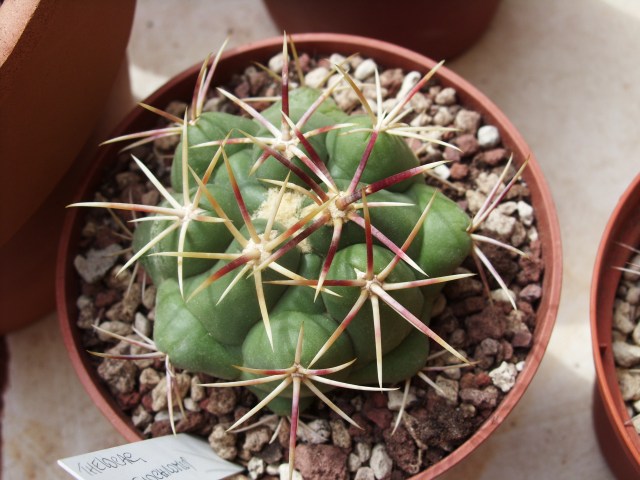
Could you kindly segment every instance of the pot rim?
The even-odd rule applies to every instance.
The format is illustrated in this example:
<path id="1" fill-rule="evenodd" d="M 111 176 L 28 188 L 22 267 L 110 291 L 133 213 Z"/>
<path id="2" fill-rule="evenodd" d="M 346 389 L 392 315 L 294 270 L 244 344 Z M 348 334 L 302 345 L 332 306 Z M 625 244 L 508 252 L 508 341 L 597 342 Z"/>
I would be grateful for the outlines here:
<path id="1" fill-rule="evenodd" d="M 596 375 L 596 394 L 600 395 L 602 405 L 596 408 L 604 408 L 604 417 L 611 425 L 613 435 L 618 447 L 622 449 L 620 457 L 626 458 L 635 471 L 640 475 L 640 437 L 631 424 L 624 425 L 630 420 L 617 380 L 616 369 L 612 349 L 613 306 L 616 292 L 622 273 L 612 266 L 622 266 L 629 258 L 630 252 L 618 243 L 636 246 L 640 240 L 640 172 L 629 185 L 620 198 L 610 216 L 599 245 L 593 271 L 590 295 L 590 322 L 592 337 L 592 346 Z M 613 447 L 609 448 L 601 443 L 602 447 L 608 459 L 614 452 Z"/>
<path id="2" fill-rule="evenodd" d="M 445 67 L 438 69 L 437 78 L 442 85 L 455 87 L 462 104 L 480 112 L 486 122 L 499 128 L 504 146 L 521 159 L 529 157 L 529 164 L 523 175 L 531 192 L 531 197 L 535 210 L 544 263 L 543 295 L 538 311 L 533 343 L 524 368 L 520 373 L 514 386 L 491 415 L 474 434 L 445 458 L 412 478 L 417 479 L 432 478 L 447 471 L 474 450 L 497 428 L 520 400 L 538 368 L 549 341 L 559 306 L 562 272 L 562 251 L 559 225 L 556 211 L 547 183 L 535 158 L 519 133 L 508 119 L 486 96 L 457 74 Z M 67 213 L 60 244 L 56 277 L 56 293 L 59 318 L 65 343 L 75 369 L 89 395 L 102 412 L 128 441 L 136 441 L 141 438 L 124 415 L 120 413 L 110 395 L 105 396 L 106 388 L 100 384 L 95 373 L 90 371 L 86 354 L 77 347 L 78 331 L 70 320 L 77 292 L 68 292 L 68 286 L 74 275 L 72 263 L 74 254 L 68 246 L 75 244 L 74 234 L 79 233 L 74 227 L 79 218 L 79 209 L 73 209 Z M 350 53 L 356 52 L 375 59 L 380 64 L 425 72 L 436 65 L 435 61 L 413 51 L 382 41 L 351 35 L 327 33 L 292 34 L 298 50 L 311 54 Z M 217 74 L 223 69 L 233 72 L 245 67 L 253 60 L 268 59 L 280 50 L 283 37 L 274 37 L 231 49 L 221 56 Z M 143 102 L 153 105 L 180 85 L 188 84 L 191 89 L 200 68 L 198 64 L 172 78 Z M 77 198 L 85 197 L 106 157 L 117 149 L 110 144 L 100 152 Z M 120 135 L 148 113 L 136 108 L 123 120 L 112 134 Z M 224 83 L 225 77 L 218 75 L 216 83 Z"/>

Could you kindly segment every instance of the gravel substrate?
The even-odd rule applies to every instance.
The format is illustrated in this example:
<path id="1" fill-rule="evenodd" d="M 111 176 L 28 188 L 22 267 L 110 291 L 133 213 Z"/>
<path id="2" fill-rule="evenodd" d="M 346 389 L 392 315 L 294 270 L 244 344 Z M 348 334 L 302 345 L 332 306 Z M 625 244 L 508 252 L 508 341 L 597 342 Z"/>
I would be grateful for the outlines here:
<path id="1" fill-rule="evenodd" d="M 613 352 L 617 370 L 618 379 L 623 399 L 626 403 L 636 431 L 640 434 L 640 269 L 634 267 L 638 272 L 624 272 L 617 290 L 614 305 L 612 341 Z M 629 261 L 630 264 L 640 265 L 640 254 L 634 254 Z"/>
<path id="2" fill-rule="evenodd" d="M 425 373 L 440 388 L 435 390 L 418 377 L 412 378 L 408 405 L 395 435 L 391 432 L 401 404 L 403 384 L 398 392 L 366 393 L 344 390 L 331 392 L 330 398 L 364 429 L 352 427 L 320 402 L 302 414 L 295 466 L 305 479 L 400 479 L 415 474 L 443 458 L 477 430 L 511 389 L 531 347 L 541 289 L 543 267 L 534 214 L 526 184 L 518 182 L 479 232 L 514 245 L 530 255 L 524 259 L 504 250 L 482 245 L 484 250 L 517 299 L 518 311 L 513 310 L 496 284 L 491 282 L 493 302 L 489 301 L 477 276 L 446 285 L 431 327 L 475 363 L 469 368 L 444 368 L 458 362 L 448 354 L 434 354 Z M 77 303 L 80 312 L 77 323 L 83 332 L 83 348 L 97 351 L 127 353 L 133 349 L 124 342 L 116 343 L 93 330 L 93 324 L 124 336 L 132 335 L 132 326 L 151 336 L 153 328 L 155 289 L 141 271 L 114 276 L 129 254 L 130 234 L 104 209 L 88 209 L 82 235 L 81 251 L 75 263 L 83 284 Z M 423 162 L 449 159 L 428 182 L 437 185 L 471 215 L 479 208 L 511 153 L 501 144 L 500 133 L 493 125 L 485 125 L 481 115 L 460 105 L 455 90 L 432 83 L 410 101 L 414 112 L 405 119 L 413 125 L 455 126 L 459 131 L 443 133 L 441 138 L 459 147 L 461 151 L 411 140 L 410 144 Z M 255 405 L 255 396 L 243 388 L 205 389 L 198 384 L 216 380 L 194 372 L 180 372 L 177 377 L 187 416 L 177 413 L 177 431 L 203 435 L 221 457 L 247 465 L 247 478 L 280 478 L 288 468 L 288 423 L 265 411 L 251 421 L 258 425 L 241 433 L 228 433 L 225 429 Z M 170 434 L 163 362 L 95 359 L 95 366 L 121 406 L 145 437 Z M 114 175 L 107 178 L 94 199 L 155 204 L 160 198 L 126 153 L 114 162 Z M 240 97 L 274 95 L 280 89 L 265 72 L 251 66 L 226 87 Z M 165 139 L 132 151 L 161 179 L 168 180 L 171 157 L 178 137 Z M 391 101 L 417 81 L 420 74 L 393 69 L 380 69 L 385 101 Z M 374 95 L 373 82 L 374 61 L 356 56 L 349 60 L 351 71 L 368 96 Z M 339 56 L 316 61 L 303 54 L 299 60 L 309 85 L 324 77 Z M 334 94 L 335 101 L 347 112 L 359 107 L 357 99 L 348 89 Z M 238 113 L 234 104 L 213 96 L 205 108 Z M 165 108 L 181 116 L 186 104 L 175 102 Z M 282 68 L 282 56 L 275 56 L 268 64 L 275 72 Z M 475 264 L 469 259 L 459 271 L 475 271 Z M 640 327 L 633 327 L 624 334 L 636 335 L 640 341 Z M 118 212 L 118 219 L 131 220 L 128 212 Z"/>

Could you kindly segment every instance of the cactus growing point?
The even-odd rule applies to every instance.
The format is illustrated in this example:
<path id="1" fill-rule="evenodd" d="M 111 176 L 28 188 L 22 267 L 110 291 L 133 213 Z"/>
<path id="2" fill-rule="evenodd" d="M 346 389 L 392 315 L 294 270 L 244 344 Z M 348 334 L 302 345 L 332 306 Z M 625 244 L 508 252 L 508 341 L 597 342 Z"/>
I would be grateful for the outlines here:
<path id="1" fill-rule="evenodd" d="M 207 58 L 201 70 L 190 109 L 182 119 L 148 106 L 176 126 L 121 137 L 112 141 L 136 139 L 136 145 L 169 135 L 181 135 L 172 166 L 170 186 L 163 186 L 140 160 L 133 158 L 164 199 L 158 206 L 104 202 L 74 204 L 136 211 L 151 214 L 138 219 L 133 241 L 135 253 L 123 269 L 139 260 L 158 288 L 153 339 L 141 335 L 137 346 L 150 350 L 146 357 L 166 359 L 169 397 L 174 367 L 204 373 L 227 381 L 207 386 L 247 386 L 259 397 L 259 404 L 232 427 L 236 427 L 266 404 L 279 415 L 291 415 L 290 447 L 294 447 L 298 414 L 316 395 L 349 422 L 355 423 L 324 394 L 335 387 L 381 390 L 412 377 L 425 365 L 431 338 L 465 363 L 467 359 L 428 328 L 431 311 L 444 282 L 469 276 L 454 272 L 469 255 L 482 265 L 507 289 L 478 246 L 485 241 L 523 253 L 475 232 L 521 174 L 526 161 L 502 191 L 502 176 L 476 216 L 471 220 L 454 202 L 424 182 L 424 174 L 443 162 L 422 165 L 404 138 L 440 143 L 432 134 L 435 127 L 413 127 L 402 123 L 412 97 L 433 77 L 439 65 L 425 75 L 390 111 L 384 112 L 379 79 L 376 72 L 377 101 L 373 107 L 347 72 L 336 66 L 343 78 L 322 90 L 306 87 L 290 88 L 287 60 L 282 71 L 280 98 L 263 111 L 219 88 L 219 94 L 237 105 L 245 116 L 203 111 L 204 99 L 220 52 L 209 69 Z M 336 89 L 352 89 L 362 104 L 364 115 L 347 114 L 330 97 Z M 281 383 L 273 390 L 267 385 L 274 380 Z M 286 38 L 282 53 L 288 59 Z"/>

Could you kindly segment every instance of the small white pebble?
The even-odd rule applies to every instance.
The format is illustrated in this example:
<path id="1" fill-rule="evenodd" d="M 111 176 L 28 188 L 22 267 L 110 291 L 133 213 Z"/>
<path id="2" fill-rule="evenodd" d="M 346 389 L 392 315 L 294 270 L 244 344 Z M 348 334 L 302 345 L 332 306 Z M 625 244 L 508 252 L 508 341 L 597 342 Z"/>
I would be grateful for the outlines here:
<path id="1" fill-rule="evenodd" d="M 278 469 L 280 480 L 289 480 L 290 478 L 293 480 L 303 480 L 303 478 L 300 472 L 294 469 L 293 473 L 291 477 L 289 475 L 289 465 L 285 463 L 282 463 L 278 468 Z"/>
<path id="2" fill-rule="evenodd" d="M 363 81 L 374 75 L 374 73 L 377 67 L 376 63 L 371 59 L 366 59 L 358 65 L 354 72 L 353 76 L 358 80 Z"/>
<path id="3" fill-rule="evenodd" d="M 146 411 L 142 405 L 138 405 L 134 411 L 132 415 L 132 421 L 134 425 L 138 428 L 144 428 L 152 422 L 153 418 L 151 414 Z"/>
<path id="4" fill-rule="evenodd" d="M 441 126 L 448 126 L 454 121 L 454 117 L 447 107 L 440 107 L 436 113 L 433 118 L 434 124 Z"/>
<path id="5" fill-rule="evenodd" d="M 468 207 L 471 213 L 477 213 L 480 209 L 486 200 L 486 195 L 478 191 L 474 190 L 467 190 L 465 193 L 465 197 L 467 201 Z"/>
<path id="6" fill-rule="evenodd" d="M 453 105 L 456 101 L 456 90 L 450 87 L 448 87 L 443 89 L 436 95 L 435 99 L 435 103 L 441 105 Z"/>
<path id="7" fill-rule="evenodd" d="M 272 57 L 269 61 L 268 64 L 269 69 L 275 73 L 281 73 L 284 65 L 284 58 L 282 52 L 281 52 Z"/>
<path id="8" fill-rule="evenodd" d="M 522 222 L 525 226 L 531 226 L 534 218 L 533 213 L 533 207 L 527 203 L 523 201 L 517 201 L 517 209 L 519 217 Z"/>
<path id="9" fill-rule="evenodd" d="M 489 174 L 485 172 L 481 172 L 475 180 L 476 185 L 481 192 L 487 194 L 492 191 L 496 183 L 500 181 L 499 176 L 493 173 Z M 502 191 L 504 189 L 504 185 L 499 186 L 499 191 Z"/>
<path id="10" fill-rule="evenodd" d="M 187 411 L 196 412 L 197 412 L 201 410 L 199 406 L 192 398 L 188 397 L 183 400 L 183 403 L 184 407 Z"/>
<path id="11" fill-rule="evenodd" d="M 350 453 L 347 460 L 347 467 L 350 472 L 354 472 L 358 470 L 362 465 L 362 461 L 359 456 L 353 453 Z"/>
<path id="12" fill-rule="evenodd" d="M 496 209 L 501 213 L 505 215 L 512 215 L 517 209 L 517 203 L 513 201 L 506 201 L 499 205 Z"/>
<path id="13" fill-rule="evenodd" d="M 612 348 L 615 360 L 618 365 L 624 367 L 632 367 L 640 364 L 640 346 L 629 344 L 623 341 L 613 341 Z"/>
<path id="14" fill-rule="evenodd" d="M 458 381 L 452 379 L 446 378 L 441 375 L 436 376 L 436 385 L 439 387 L 435 391 L 437 395 L 442 397 L 449 401 L 452 404 L 456 404 L 458 399 L 459 383 Z"/>
<path id="15" fill-rule="evenodd" d="M 217 111 L 221 110 L 223 104 L 227 101 L 225 97 L 213 97 L 206 101 L 203 107 L 203 111 L 208 112 L 213 111 Z"/>
<path id="16" fill-rule="evenodd" d="M 636 345 L 640 345 L 640 322 L 638 322 L 631 333 L 631 338 Z"/>
<path id="17" fill-rule="evenodd" d="M 372 451 L 372 446 L 367 443 L 362 442 L 358 442 L 355 446 L 354 451 L 358 456 L 363 463 L 368 461 L 370 459 Z"/>
<path id="18" fill-rule="evenodd" d="M 388 98 L 384 100 L 383 101 L 382 106 L 383 110 L 388 112 L 392 110 L 395 106 L 397 104 L 397 100 L 393 98 Z"/>
<path id="19" fill-rule="evenodd" d="M 625 298 L 627 302 L 634 306 L 640 304 L 640 287 L 634 286 L 630 286 L 630 287 L 627 292 Z"/>
<path id="20" fill-rule="evenodd" d="M 165 409 L 155 414 L 154 418 L 154 422 L 158 422 L 167 421 L 171 419 L 168 410 Z M 173 419 L 175 423 L 176 423 L 183 419 L 184 417 L 181 411 L 175 411 L 173 415 Z"/>
<path id="21" fill-rule="evenodd" d="M 119 244 L 112 244 L 101 250 L 90 249 L 86 256 L 77 255 L 74 260 L 74 265 L 76 270 L 87 283 L 93 283 L 103 278 L 106 273 L 111 269 L 117 260 L 119 252 L 123 249 Z"/>
<path id="22" fill-rule="evenodd" d="M 640 434 L 640 415 L 635 415 L 631 420 L 634 427 L 637 433 Z"/>
<path id="23" fill-rule="evenodd" d="M 420 113 L 417 115 L 411 120 L 410 125 L 413 126 L 423 126 L 427 125 L 430 121 L 431 117 L 425 113 Z"/>
<path id="24" fill-rule="evenodd" d="M 356 68 L 357 68 L 358 65 L 364 61 L 364 59 L 361 55 L 357 54 L 353 55 L 351 55 L 348 60 L 351 67 Z"/>
<path id="25" fill-rule="evenodd" d="M 139 381 L 140 385 L 148 388 L 150 387 L 152 388 L 159 383 L 161 377 L 158 371 L 152 368 L 146 368 L 142 370 L 139 376 Z"/>
<path id="26" fill-rule="evenodd" d="M 481 148 L 492 148 L 497 146 L 500 142 L 501 137 L 499 131 L 495 126 L 491 125 L 484 125 L 478 129 L 477 136 L 478 142 Z"/>
<path id="27" fill-rule="evenodd" d="M 397 100 L 398 99 L 404 98 L 414 86 L 415 86 L 422 76 L 419 72 L 413 71 L 406 74 L 404 78 L 403 82 L 396 96 Z"/>
<path id="28" fill-rule="evenodd" d="M 510 290 L 506 291 L 501 288 L 491 291 L 491 297 L 493 301 L 505 303 L 511 303 L 510 297 L 511 299 L 515 298 L 514 292 Z"/>
<path id="29" fill-rule="evenodd" d="M 134 327 L 141 333 L 146 336 L 151 336 L 152 332 L 152 327 L 151 323 L 147 317 L 140 312 L 136 312 L 134 322 Z"/>
<path id="30" fill-rule="evenodd" d="M 370 103 L 377 99 L 377 89 L 374 84 L 369 83 L 365 83 L 362 87 L 362 91 L 364 96 L 368 99 Z M 381 98 L 385 98 L 388 94 L 388 90 L 382 86 L 380 90 Z"/>
<path id="31" fill-rule="evenodd" d="M 410 105 L 413 109 L 415 111 L 420 113 L 424 112 L 431 106 L 432 102 L 430 99 L 420 92 L 416 92 L 410 101 Z"/>
<path id="32" fill-rule="evenodd" d="M 514 231 L 516 220 L 515 218 L 503 214 L 497 210 L 493 210 L 488 216 L 484 222 L 483 226 L 486 231 L 491 232 L 502 238 L 509 238 Z"/>
<path id="33" fill-rule="evenodd" d="M 381 477 L 377 477 L 373 469 L 369 467 L 365 466 L 363 466 L 357 470 L 354 480 L 376 480 Z"/>
<path id="34" fill-rule="evenodd" d="M 132 329 L 130 324 L 124 322 L 118 321 L 105 321 L 98 326 L 104 331 L 97 331 L 97 335 L 100 340 L 105 342 L 114 340 L 113 336 L 108 334 L 110 333 L 114 335 L 126 336 L 132 333 Z"/>
<path id="35" fill-rule="evenodd" d="M 344 77 L 340 74 L 335 74 L 331 76 L 327 82 L 327 87 L 331 88 L 340 83 L 344 81 Z"/>
<path id="36" fill-rule="evenodd" d="M 450 169 L 447 165 L 443 164 L 437 166 L 431 170 L 435 175 L 444 180 L 447 180 L 450 176 Z"/>
<path id="37" fill-rule="evenodd" d="M 636 328 L 636 324 L 633 320 L 632 316 L 633 310 L 630 304 L 617 298 L 614 302 L 614 309 L 612 321 L 613 328 L 624 334 L 629 334 Z"/>
<path id="38" fill-rule="evenodd" d="M 337 53 L 334 53 L 329 57 L 329 61 L 331 65 L 342 65 L 344 61 L 345 63 L 346 57 L 342 55 Z"/>
<path id="39" fill-rule="evenodd" d="M 369 460 L 370 467 L 373 471 L 376 479 L 381 479 L 386 477 L 391 473 L 393 462 L 386 450 L 384 444 L 376 444 L 372 450 L 370 461 Z"/>
<path id="40" fill-rule="evenodd" d="M 359 99 L 357 95 L 351 90 L 338 90 L 333 92 L 333 97 L 337 104 L 341 109 L 346 111 L 350 110 L 355 107 L 359 104 Z"/>
<path id="41" fill-rule="evenodd" d="M 91 298 L 85 295 L 81 295 L 77 300 L 76 305 L 79 310 L 80 310 L 86 307 L 90 307 L 94 304 Z"/>
<path id="42" fill-rule="evenodd" d="M 640 375 L 633 373 L 629 370 L 621 368 L 617 368 L 616 373 L 621 395 L 624 401 L 629 401 L 636 402 L 640 401 Z"/>
<path id="43" fill-rule="evenodd" d="M 494 385 L 499 388 L 505 393 L 511 390 L 516 381 L 517 375 L 517 368 L 514 364 L 503 361 L 500 366 L 490 372 L 489 375 Z"/>
<path id="44" fill-rule="evenodd" d="M 305 84 L 309 87 L 314 88 L 318 88 L 322 87 L 324 81 L 327 77 L 329 73 L 328 69 L 324 67 L 319 67 L 312 70 L 305 75 Z"/>
<path id="45" fill-rule="evenodd" d="M 625 280 L 634 282 L 638 280 L 639 276 L 638 271 L 637 273 L 637 268 L 630 269 L 635 271 L 623 272 L 622 278 Z M 636 265 L 640 264 L 640 253 L 639 255 L 635 255 L 630 258 L 628 262 L 629 264 Z"/>
<path id="46" fill-rule="evenodd" d="M 393 390 L 388 392 L 388 409 L 392 411 L 399 411 L 402 406 L 404 396 L 404 392 L 401 390 Z M 409 390 L 407 397 L 406 403 L 405 407 L 415 403 L 417 399 L 416 395 Z"/>
<path id="47" fill-rule="evenodd" d="M 319 444 L 326 443 L 331 437 L 331 430 L 329 422 L 323 419 L 316 419 L 306 424 L 301 424 L 298 430 L 298 437 L 307 443 L 312 444 Z"/>
<path id="48" fill-rule="evenodd" d="M 199 402 L 205 398 L 206 394 L 205 388 L 201 384 L 201 379 L 196 375 L 191 378 L 189 395 L 195 402 Z"/>
<path id="49" fill-rule="evenodd" d="M 261 477 L 265 471 L 265 464 L 264 460 L 257 457 L 252 457 L 247 464 L 247 468 L 249 475 L 251 479 L 255 480 Z"/>
<path id="50" fill-rule="evenodd" d="M 481 117 L 479 113 L 471 110 L 461 109 L 456 115 L 454 122 L 455 127 L 467 133 L 475 134 L 480 126 L 481 121 Z"/>

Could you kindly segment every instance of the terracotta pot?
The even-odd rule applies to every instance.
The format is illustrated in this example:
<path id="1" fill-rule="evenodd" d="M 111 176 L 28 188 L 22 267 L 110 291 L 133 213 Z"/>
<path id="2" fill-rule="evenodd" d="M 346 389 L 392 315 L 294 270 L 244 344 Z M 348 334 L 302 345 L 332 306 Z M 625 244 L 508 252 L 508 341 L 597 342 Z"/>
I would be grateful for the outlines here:
<path id="1" fill-rule="evenodd" d="M 640 437 L 633 426 L 628 423 L 630 419 L 618 385 L 612 349 L 612 334 L 613 308 L 616 291 L 620 282 L 621 272 L 611 267 L 624 265 L 631 255 L 630 251 L 623 247 L 619 243 L 635 246 L 640 244 L 640 175 L 639 173 L 618 202 L 607 225 L 598 250 L 591 288 L 590 307 L 592 342 L 596 372 L 596 382 L 594 396 L 594 421 L 600 447 L 612 471 L 621 479 L 636 478 L 640 477 Z"/>
<path id="2" fill-rule="evenodd" d="M 280 30 L 290 33 L 309 32 L 327 32 L 353 34 L 380 39 L 406 47 L 438 60 L 453 58 L 471 47 L 487 29 L 498 8 L 500 0 L 469 1 L 465 0 L 442 0 L 398 1 L 393 2 L 394 15 L 389 14 L 389 2 L 385 0 L 324 0 L 320 1 L 306 0 L 263 0 L 269 13 Z"/>
<path id="3" fill-rule="evenodd" d="M 520 135 L 504 115 L 482 94 L 463 79 L 446 68 L 439 71 L 438 80 L 444 85 L 456 88 L 462 103 L 482 113 L 487 122 L 499 127 L 505 146 L 514 151 L 517 158 L 531 157 L 530 165 L 523 174 L 531 192 L 532 203 L 536 211 L 545 267 L 542 297 L 531 351 L 514 387 L 491 416 L 475 434 L 446 458 L 415 478 L 431 478 L 444 472 L 466 456 L 491 434 L 518 402 L 535 374 L 547 345 L 557 313 L 561 284 L 561 248 L 559 228 L 553 202 L 539 167 Z M 87 355 L 79 342 L 79 332 L 75 325 L 77 315 L 76 300 L 78 292 L 78 282 L 72 263 L 76 254 L 83 212 L 78 209 L 69 212 L 65 224 L 58 259 L 57 290 L 58 311 L 64 338 L 73 363 L 90 396 L 119 431 L 131 442 L 141 438 L 128 419 L 117 407 L 114 401 L 90 366 Z M 416 53 L 384 42 L 346 35 L 324 34 L 301 34 L 293 37 L 297 48 L 310 54 L 328 55 L 335 52 L 347 54 L 357 51 L 386 66 L 414 70 L 427 71 L 435 65 L 434 61 Z M 259 42 L 227 52 L 218 66 L 216 83 L 223 83 L 229 80 L 233 72 L 246 68 L 253 61 L 265 62 L 281 49 L 281 37 Z M 189 100 L 199 67 L 195 66 L 174 78 L 144 102 L 162 107 L 175 98 Z M 78 193 L 78 199 L 90 198 L 93 191 L 120 146 L 108 146 L 101 151 L 89 180 Z M 156 117 L 141 110 L 135 110 L 123 121 L 113 135 L 142 130 L 155 125 Z"/>
<path id="4" fill-rule="evenodd" d="M 0 262 L 3 266 L 0 281 L 3 311 L 0 334 L 28 324 L 54 309 L 55 239 L 59 237 L 62 221 L 61 209 L 68 201 L 86 163 L 80 152 L 104 115 L 108 99 L 125 59 L 125 51 L 133 19 L 135 0 L 121 0 L 110 2 L 85 2 L 73 0 L 5 0 L 0 9 L 0 107 L 2 114 L 0 132 L 0 169 L 3 173 L 3 187 L 0 193 L 1 216 L 0 243 Z M 130 92 L 127 76 L 119 85 L 121 91 Z M 63 182 L 63 178 L 71 169 L 70 178 Z M 109 105 L 113 112 L 116 101 Z"/>

